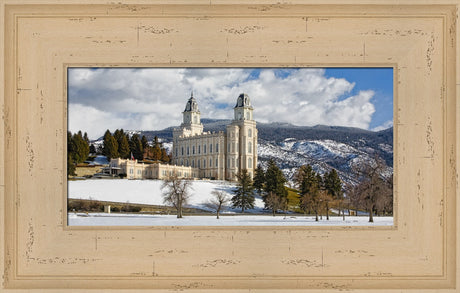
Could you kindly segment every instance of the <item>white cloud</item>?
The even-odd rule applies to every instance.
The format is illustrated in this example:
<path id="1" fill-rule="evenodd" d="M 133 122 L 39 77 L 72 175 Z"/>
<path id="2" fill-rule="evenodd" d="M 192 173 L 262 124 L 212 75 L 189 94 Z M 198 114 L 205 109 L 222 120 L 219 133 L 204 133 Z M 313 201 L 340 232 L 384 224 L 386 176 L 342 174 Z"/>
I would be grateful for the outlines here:
<path id="1" fill-rule="evenodd" d="M 95 138 L 103 134 L 105 130 L 118 128 L 152 130 L 179 125 L 182 120 L 182 112 L 192 89 L 203 118 L 232 118 L 234 105 L 239 94 L 243 92 L 250 96 L 254 109 L 254 117 L 259 122 L 287 122 L 299 125 L 313 125 L 320 124 L 350 126 L 368 129 L 375 109 L 371 101 L 374 91 L 361 91 L 355 95 L 349 95 L 355 85 L 345 79 L 329 78 L 324 75 L 325 70 L 321 69 L 284 70 L 266 69 L 262 70 L 259 76 L 249 69 L 176 69 L 172 68 L 154 69 L 86 69 L 82 68 L 69 70 L 69 127 L 71 131 L 87 131 L 90 138 Z"/>

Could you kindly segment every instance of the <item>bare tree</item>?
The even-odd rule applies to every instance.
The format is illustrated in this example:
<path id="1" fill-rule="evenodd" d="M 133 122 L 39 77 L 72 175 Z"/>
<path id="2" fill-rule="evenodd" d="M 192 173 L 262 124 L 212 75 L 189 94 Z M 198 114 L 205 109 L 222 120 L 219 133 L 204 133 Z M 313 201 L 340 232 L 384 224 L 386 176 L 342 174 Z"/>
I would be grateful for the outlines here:
<path id="1" fill-rule="evenodd" d="M 187 204 L 190 197 L 191 181 L 178 177 L 176 173 L 174 173 L 164 179 L 161 189 L 163 190 L 163 201 L 165 204 L 172 205 L 177 211 L 177 218 L 183 218 L 183 207 Z"/>
<path id="2" fill-rule="evenodd" d="M 385 161 L 376 155 L 373 160 L 364 161 L 355 168 L 355 173 L 359 176 L 360 180 L 352 195 L 357 196 L 356 202 L 363 206 L 369 212 L 369 222 L 373 222 L 373 213 L 378 207 L 387 205 L 390 197 L 392 202 L 392 184 L 389 184 L 389 179 L 383 176 L 386 166 Z"/>
<path id="3" fill-rule="evenodd" d="M 205 203 L 205 206 L 212 209 L 216 211 L 217 217 L 218 220 L 220 212 L 227 208 L 227 204 L 231 203 L 230 202 L 230 198 L 228 194 L 226 192 L 222 191 L 215 190 L 210 193 L 214 196 Z"/>
<path id="4" fill-rule="evenodd" d="M 281 210 L 286 211 L 288 204 L 287 197 L 282 197 L 278 196 L 275 192 L 270 191 L 265 197 L 265 203 L 266 207 L 272 210 L 272 213 L 274 217 L 275 215 L 277 210 Z"/>

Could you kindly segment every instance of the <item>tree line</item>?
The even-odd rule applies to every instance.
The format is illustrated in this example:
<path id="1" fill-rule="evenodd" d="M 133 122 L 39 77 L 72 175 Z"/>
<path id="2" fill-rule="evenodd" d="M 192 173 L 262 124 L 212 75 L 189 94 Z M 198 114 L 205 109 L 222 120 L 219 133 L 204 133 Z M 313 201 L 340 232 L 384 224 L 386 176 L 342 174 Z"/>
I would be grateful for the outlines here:
<path id="1" fill-rule="evenodd" d="M 130 136 L 121 129 L 116 129 L 113 135 L 108 129 L 103 136 L 103 146 L 101 152 L 104 155 L 109 159 L 114 158 L 130 159 L 160 161 L 166 163 L 170 162 L 171 158 L 167 151 L 159 141 L 157 136 L 154 137 L 153 144 L 154 145 L 150 146 L 147 139 L 144 135 L 140 138 L 139 134 L 134 134 Z"/>
<path id="2" fill-rule="evenodd" d="M 366 210 L 369 214 L 369 221 L 373 223 L 373 214 L 380 212 L 384 214 L 392 214 L 393 199 L 392 190 L 392 176 L 384 177 L 385 164 L 383 159 L 377 157 L 372 160 L 360 163 L 352 170 L 360 175 L 359 182 L 355 184 L 343 184 L 336 170 L 332 169 L 322 175 L 314 171 L 310 165 L 306 165 L 299 168 L 296 173 L 294 179 L 297 186 L 298 206 L 305 214 L 314 214 L 316 222 L 325 212 L 327 221 L 329 219 L 329 211 L 333 206 L 345 220 L 345 210 L 351 207 L 357 210 Z M 259 165 L 255 172 L 253 181 L 247 169 L 242 169 L 236 176 L 238 181 L 231 200 L 224 191 L 214 191 L 206 206 L 216 211 L 217 215 L 229 205 L 233 208 L 241 208 L 242 213 L 254 207 L 256 193 L 260 195 L 264 202 L 265 209 L 270 210 L 274 217 L 279 210 L 284 212 L 295 207 L 289 202 L 288 191 L 285 185 L 287 181 L 282 172 L 273 160 L 269 160 L 266 171 Z M 182 207 L 186 205 L 190 197 L 191 181 L 173 175 L 164 180 L 163 189 L 164 203 L 173 205 L 176 209 L 178 217 L 182 217 Z"/>
<path id="3" fill-rule="evenodd" d="M 169 163 L 171 158 L 156 136 L 155 137 L 151 146 L 145 136 L 140 137 L 137 133 L 131 136 L 122 129 L 116 129 L 113 135 L 108 129 L 104 134 L 102 146 L 98 148 L 91 143 L 86 132 L 82 135 L 82 131 L 72 134 L 69 130 L 67 134 L 67 168 L 68 176 L 75 176 L 76 165 L 84 162 L 89 159 L 90 155 L 102 155 L 106 156 L 108 160 L 115 158 L 130 159 L 158 161 L 165 163 Z"/>

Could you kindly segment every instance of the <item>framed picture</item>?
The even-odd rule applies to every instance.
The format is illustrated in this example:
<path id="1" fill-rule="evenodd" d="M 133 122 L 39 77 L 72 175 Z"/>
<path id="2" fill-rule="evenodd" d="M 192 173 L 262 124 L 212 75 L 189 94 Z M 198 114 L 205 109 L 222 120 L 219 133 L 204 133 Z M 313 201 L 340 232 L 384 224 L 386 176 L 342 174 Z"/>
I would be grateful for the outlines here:
<path id="1" fill-rule="evenodd" d="M 13 292 L 17 289 L 100 289 L 108 292 L 120 289 L 181 290 L 215 291 L 223 289 L 242 290 L 319 291 L 393 289 L 399 291 L 429 289 L 439 292 L 452 292 L 458 289 L 458 213 L 457 158 L 459 153 L 457 132 L 459 68 L 458 29 L 458 1 L 448 1 L 414 5 L 409 1 L 396 5 L 382 5 L 377 1 L 322 4 L 313 0 L 282 4 L 267 1 L 251 4 L 240 1 L 216 3 L 202 1 L 137 3 L 131 1 L 112 3 L 40 1 L 42 5 L 20 4 L 7 0 L 0 7 L 4 20 L 1 32 L 4 55 L 0 77 L 4 84 L 0 130 L 4 143 L 0 144 L 0 194 L 6 199 L 0 202 L 2 291 Z M 394 221 L 392 226 L 340 227 L 289 226 L 285 227 L 224 226 L 69 226 L 67 215 L 67 190 L 68 70 L 72 67 L 174 67 L 258 68 L 331 67 L 393 67 L 394 101 Z"/>
<path id="2" fill-rule="evenodd" d="M 68 126 L 67 145 L 68 199 L 67 210 L 69 226 L 309 226 L 393 226 L 393 68 L 106 68 L 73 68 L 68 68 Z"/>

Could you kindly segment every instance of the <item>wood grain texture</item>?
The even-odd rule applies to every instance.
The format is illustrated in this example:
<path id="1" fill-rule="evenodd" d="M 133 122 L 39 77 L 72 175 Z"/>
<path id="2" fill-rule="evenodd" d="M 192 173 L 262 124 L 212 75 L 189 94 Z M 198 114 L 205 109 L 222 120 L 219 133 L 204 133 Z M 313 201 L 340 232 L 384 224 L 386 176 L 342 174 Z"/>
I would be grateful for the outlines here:
<path id="1" fill-rule="evenodd" d="M 350 1 L 348 5 L 317 5 L 312 1 L 297 1 L 287 4 L 258 1 L 249 5 L 242 2 L 189 1 L 123 2 L 83 5 L 72 0 L 56 3 L 44 0 L 38 5 L 8 1 L 1 2 L 0 11 L 4 19 L 1 36 L 4 55 L 0 76 L 5 90 L 1 93 L 0 195 L 0 224 L 0 268 L 2 272 L 1 288 L 9 292 L 22 292 L 15 289 L 66 289 L 77 292 L 87 289 L 135 289 L 217 291 L 223 289 L 289 292 L 298 289 L 320 292 L 365 289 L 367 293 L 379 289 L 397 290 L 428 289 L 434 292 L 455 292 L 459 280 L 456 236 L 459 226 L 458 179 L 459 131 L 459 93 L 458 2 L 424 1 L 423 5 L 409 5 L 412 1 L 386 6 L 380 1 Z M 70 66 L 120 67 L 125 66 L 156 67 L 262 67 L 389 66 L 394 68 L 395 226 L 389 227 L 66 227 L 66 167 L 67 93 L 66 69 Z"/>

